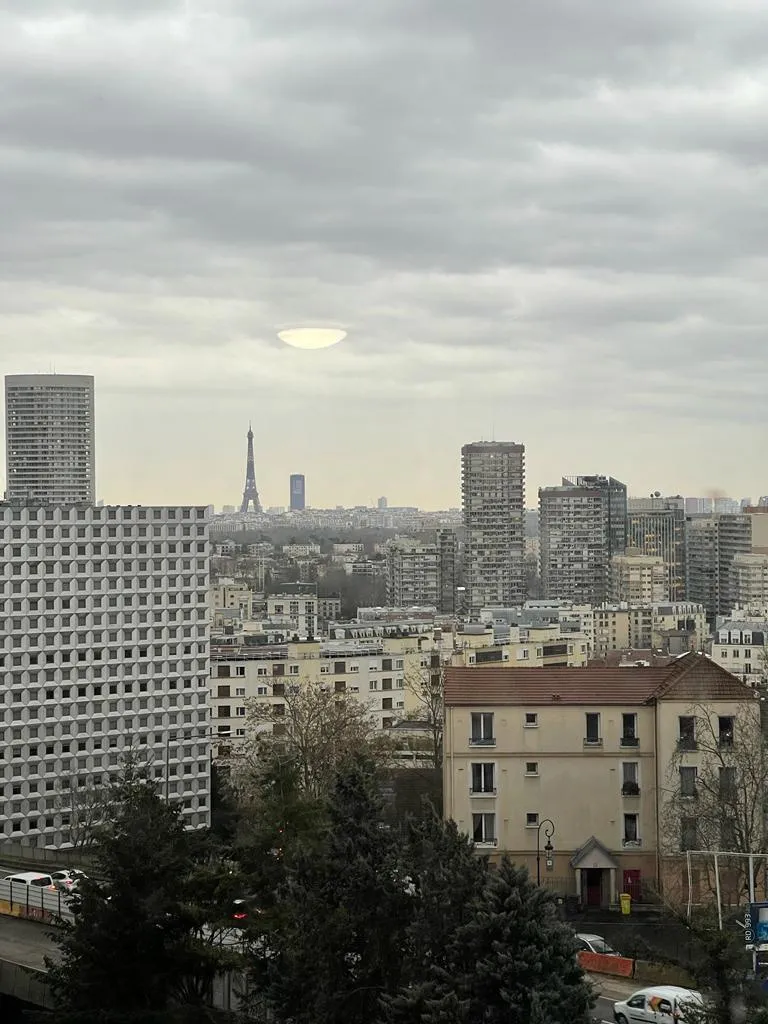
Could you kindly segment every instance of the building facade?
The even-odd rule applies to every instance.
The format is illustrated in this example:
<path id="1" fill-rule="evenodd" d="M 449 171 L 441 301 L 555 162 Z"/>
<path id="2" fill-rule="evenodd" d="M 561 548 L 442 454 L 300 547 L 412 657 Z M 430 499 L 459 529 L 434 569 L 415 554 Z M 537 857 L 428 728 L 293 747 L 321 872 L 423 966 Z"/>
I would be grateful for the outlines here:
<path id="1" fill-rule="evenodd" d="M 750 744 L 759 733 L 759 706 L 752 691 L 707 657 L 690 654 L 663 668 L 510 669 L 448 668 L 445 681 L 444 813 L 473 838 L 478 850 L 495 858 L 505 855 L 529 870 L 551 888 L 591 906 L 615 906 L 622 891 L 641 899 L 646 886 L 663 889 L 679 884 L 686 846 L 684 822 L 669 815 L 681 783 L 680 767 L 697 767 L 703 755 L 692 739 L 695 708 L 704 708 L 721 730 L 730 722 L 730 739 L 734 742 L 733 721 L 749 720 L 750 733 L 737 739 Z M 552 855 L 544 859 L 545 837 L 551 837 Z M 679 757 L 682 743 L 686 741 L 684 760 Z"/>
<path id="2" fill-rule="evenodd" d="M 736 556 L 751 553 L 752 547 L 751 520 L 747 514 L 714 514 L 689 516 L 686 521 L 687 595 L 689 600 L 705 605 L 711 625 L 721 615 L 728 615 L 737 603 L 733 590 L 732 564 Z"/>
<path id="3" fill-rule="evenodd" d="M 686 566 L 685 546 L 686 528 L 685 501 L 681 496 L 669 497 L 651 497 L 646 499 L 628 498 L 627 529 L 627 545 L 646 555 L 662 558 L 666 568 L 667 578 L 667 598 L 672 601 L 684 601 L 686 594 L 685 578 Z"/>
<path id="4" fill-rule="evenodd" d="M 457 541 L 455 532 L 450 530 L 439 530 L 434 540 L 422 540 L 411 538 L 395 539 L 386 545 L 387 604 L 392 607 L 406 608 L 417 606 L 432 606 L 442 613 L 450 614 L 455 610 L 456 584 Z"/>
<path id="5" fill-rule="evenodd" d="M 523 603 L 525 596 L 524 493 L 525 479 L 525 449 L 523 444 L 511 442 L 476 442 L 462 446 L 462 495 L 465 532 L 465 570 L 469 608 L 473 617 L 477 617 L 481 608 L 490 605 L 510 606 Z"/>
<path id="6" fill-rule="evenodd" d="M 755 616 L 736 610 L 727 618 L 720 621 L 713 638 L 712 657 L 721 666 L 740 678 L 744 683 L 752 687 L 765 686 L 768 681 L 768 609 L 763 609 L 763 614 Z"/>
<path id="7" fill-rule="evenodd" d="M 304 511 L 306 506 L 306 487 L 305 476 L 302 474 L 291 474 L 289 484 L 290 492 L 290 501 L 289 506 L 291 511 Z"/>
<path id="8" fill-rule="evenodd" d="M 6 499 L 26 504 L 48 503 L 54 505 L 93 504 L 95 500 L 94 380 L 92 376 L 66 375 L 10 375 L 5 378 L 6 442 Z"/>
<path id="9" fill-rule="evenodd" d="M 0 534 L 4 550 L 0 635 L 5 648 L 3 673 L 5 700 L 0 727 L 5 768 L 0 787 L 0 835 L 28 845 L 48 846 L 75 841 L 84 799 L 108 781 L 129 755 L 147 763 L 170 797 L 181 801 L 185 823 L 193 827 L 208 824 L 210 791 L 210 725 L 208 716 L 209 638 L 209 562 L 208 511 L 205 507 L 79 506 L 21 507 L 0 505 Z"/>
<path id="10" fill-rule="evenodd" d="M 768 608 L 768 550 L 764 553 L 736 554 L 730 566 L 730 597 L 735 606 L 751 609 L 756 608 Z"/>
<path id="11" fill-rule="evenodd" d="M 609 567 L 612 556 L 624 554 L 626 549 L 627 505 L 626 486 L 612 477 L 594 476 L 580 476 L 572 478 L 564 478 L 560 486 L 539 488 L 540 561 L 542 588 L 545 598 L 583 603 L 599 604 L 607 600 L 609 588 Z"/>
<path id="12" fill-rule="evenodd" d="M 267 617 L 274 625 L 282 627 L 290 635 L 303 640 L 317 638 L 319 631 L 317 586 L 306 584 L 285 584 L 280 587 L 280 592 L 270 594 L 267 598 Z"/>
<path id="13" fill-rule="evenodd" d="M 611 559 L 609 569 L 609 601 L 614 602 L 626 602 L 631 604 L 650 605 L 668 600 L 668 574 L 663 558 L 629 552 L 624 555 L 616 555 Z"/>

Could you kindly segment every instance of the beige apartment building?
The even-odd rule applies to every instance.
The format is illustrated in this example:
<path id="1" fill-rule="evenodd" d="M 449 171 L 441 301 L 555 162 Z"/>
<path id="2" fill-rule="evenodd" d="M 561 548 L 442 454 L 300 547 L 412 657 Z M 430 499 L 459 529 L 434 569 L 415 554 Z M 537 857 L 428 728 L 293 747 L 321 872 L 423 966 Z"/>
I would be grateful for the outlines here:
<path id="1" fill-rule="evenodd" d="M 214 628 L 223 626 L 225 617 L 222 612 L 234 612 L 242 620 L 246 621 L 252 618 L 253 606 L 253 593 L 246 583 L 225 577 L 223 577 L 211 586 L 211 594 L 210 598 Z"/>
<path id="2" fill-rule="evenodd" d="M 248 700 L 279 704 L 292 687 L 315 683 L 326 684 L 334 692 L 351 696 L 365 705 L 376 728 L 390 729 L 418 706 L 407 682 L 415 680 L 430 667 L 435 644 L 431 634 L 415 633 L 411 635 L 361 637 L 352 639 L 299 641 L 280 645 L 243 645 L 238 648 L 212 647 L 210 701 L 213 730 L 221 749 L 214 750 L 214 756 L 229 751 L 232 742 L 246 738 Z"/>
<path id="3" fill-rule="evenodd" d="M 509 638 L 495 640 L 493 631 L 479 626 L 470 626 L 452 635 L 452 649 L 449 656 L 450 664 L 457 666 L 484 666 L 501 665 L 511 667 L 584 667 L 589 660 L 589 643 L 586 634 L 574 633 L 564 634 L 558 624 L 522 627 L 510 627 Z"/>
<path id="4" fill-rule="evenodd" d="M 477 850 L 496 858 L 505 854 L 537 876 L 537 860 L 542 883 L 587 905 L 615 906 L 622 891 L 638 898 L 649 887 L 679 893 L 685 867 L 683 848 L 691 848 L 691 817 L 697 809 L 694 798 L 678 820 L 675 801 L 704 763 L 695 738 L 708 722 L 725 743 L 754 743 L 759 735 L 759 706 L 752 691 L 708 657 L 689 653 L 664 668 L 591 668 L 577 669 L 448 668 L 445 682 L 444 813 L 475 839 Z M 746 737 L 733 728 L 736 721 L 749 723 Z M 550 834 L 553 851 L 548 855 L 544 848 Z"/>
<path id="5" fill-rule="evenodd" d="M 668 572 L 663 558 L 634 552 L 613 556 L 609 568 L 609 602 L 624 602 L 634 605 L 651 605 L 666 600 L 668 596 Z"/>

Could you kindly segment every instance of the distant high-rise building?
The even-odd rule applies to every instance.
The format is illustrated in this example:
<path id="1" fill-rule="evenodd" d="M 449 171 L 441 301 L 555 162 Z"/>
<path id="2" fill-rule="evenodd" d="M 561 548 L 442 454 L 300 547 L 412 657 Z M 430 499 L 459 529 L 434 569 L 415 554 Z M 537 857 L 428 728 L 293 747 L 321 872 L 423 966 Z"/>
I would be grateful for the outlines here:
<path id="1" fill-rule="evenodd" d="M 378 510 L 382 511 L 388 509 L 388 500 L 386 496 L 382 496 L 378 498 L 377 505 Z"/>
<path id="2" fill-rule="evenodd" d="M 709 621 L 714 625 L 717 616 L 728 615 L 736 604 L 732 566 L 735 556 L 741 554 L 749 554 L 752 550 L 752 529 L 749 514 L 713 514 L 688 516 L 686 521 L 687 595 L 689 601 L 700 603 L 706 608 Z"/>
<path id="3" fill-rule="evenodd" d="M 305 482 L 305 476 L 302 474 L 292 474 L 290 477 L 290 511 L 304 511 L 306 499 Z"/>
<path id="4" fill-rule="evenodd" d="M 474 618 L 484 606 L 508 607 L 521 604 L 525 598 L 524 521 L 525 446 L 514 442 L 483 442 L 470 443 L 462 447 L 462 490 L 465 533 L 465 571 L 470 612 Z"/>
<path id="5" fill-rule="evenodd" d="M 247 459 L 245 484 L 241 506 L 240 510 L 241 514 L 247 513 L 252 503 L 254 513 L 262 513 L 262 508 L 255 478 L 254 452 L 253 445 L 253 433 L 250 423 L 247 435 Z"/>
<path id="6" fill-rule="evenodd" d="M 685 600 L 685 501 L 681 496 L 665 497 L 660 495 L 647 498 L 632 498 L 628 499 L 627 530 L 627 546 L 640 550 L 641 554 L 663 558 L 667 576 L 667 598 L 673 602 Z"/>
<path id="7" fill-rule="evenodd" d="M 434 607 L 441 613 L 452 614 L 456 609 L 456 585 L 457 537 L 453 530 L 437 530 L 434 541 L 406 538 L 391 541 L 387 546 L 387 604 L 396 607 Z"/>
<path id="8" fill-rule="evenodd" d="M 539 489 L 541 578 L 544 597 L 581 603 L 599 604 L 607 600 L 609 589 L 609 570 L 611 558 L 625 553 L 627 540 L 627 500 L 626 485 L 611 477 L 595 476 L 564 477 L 561 485 Z"/>
<path id="9" fill-rule="evenodd" d="M 49 504 L 65 506 L 95 503 L 94 377 L 90 376 L 53 374 L 49 375 L 11 375 L 5 377 L 7 500 L 31 504 Z"/>
<path id="10" fill-rule="evenodd" d="M 710 497 L 687 497 L 685 500 L 685 510 L 687 515 L 710 514 L 714 509 L 714 499 Z"/>

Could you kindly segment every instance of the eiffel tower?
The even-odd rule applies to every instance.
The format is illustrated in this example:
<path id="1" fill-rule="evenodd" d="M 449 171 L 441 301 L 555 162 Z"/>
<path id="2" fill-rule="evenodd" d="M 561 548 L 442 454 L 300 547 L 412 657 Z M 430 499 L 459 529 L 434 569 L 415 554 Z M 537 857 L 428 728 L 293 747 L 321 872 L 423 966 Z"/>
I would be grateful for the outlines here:
<path id="1" fill-rule="evenodd" d="M 248 512 L 249 506 L 252 502 L 254 512 L 258 514 L 263 511 L 260 501 L 255 479 L 253 443 L 253 433 L 250 422 L 247 437 L 247 459 L 245 485 L 240 512 L 244 514 Z"/>

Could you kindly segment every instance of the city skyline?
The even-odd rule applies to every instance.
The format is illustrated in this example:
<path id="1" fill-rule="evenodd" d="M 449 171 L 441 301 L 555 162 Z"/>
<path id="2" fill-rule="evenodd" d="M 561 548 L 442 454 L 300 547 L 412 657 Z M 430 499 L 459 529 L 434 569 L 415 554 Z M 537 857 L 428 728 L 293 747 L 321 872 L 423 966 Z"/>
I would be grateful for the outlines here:
<path id="1" fill-rule="evenodd" d="M 253 431 L 255 475 L 261 504 L 265 511 L 274 508 L 289 508 L 286 491 L 292 476 L 303 476 L 314 493 L 329 495 L 328 502 L 312 501 L 306 508 L 328 509 L 339 507 L 375 507 L 379 498 L 368 496 L 345 501 L 333 500 L 332 483 L 323 484 L 322 478 L 306 473 L 286 473 L 285 468 L 273 465 L 274 449 L 266 446 L 260 451 L 258 431 Z M 109 444 L 102 452 L 101 416 L 109 414 L 106 410 L 100 415 L 100 385 L 96 379 L 94 393 L 95 416 L 93 426 L 99 438 L 96 461 L 96 477 L 100 480 L 126 477 L 124 472 L 115 472 L 115 459 L 119 461 L 120 453 L 110 452 Z M 749 494 L 756 502 L 763 489 L 760 481 L 752 477 L 752 486 L 742 493 L 716 488 L 698 492 L 672 487 L 659 493 L 668 496 L 679 495 L 712 499 L 729 498 L 740 500 Z M 239 508 L 242 502 L 242 484 L 233 483 L 231 492 L 216 499 L 201 491 L 207 478 L 197 476 L 194 490 L 189 490 L 186 480 L 182 485 L 184 495 L 201 493 L 197 503 L 211 504 L 218 512 L 227 505 Z M 403 499 L 389 501 L 390 508 L 416 507 L 426 510 L 461 508 L 461 448 L 455 452 L 456 474 L 456 487 L 453 499 L 442 503 L 425 504 L 405 495 Z M 250 418 L 245 429 L 233 442 L 234 451 L 218 452 L 218 459 L 210 462 L 213 478 L 220 478 L 220 464 L 238 463 L 237 475 L 243 480 L 243 445 L 254 425 Z M 558 479 L 537 484 L 535 463 L 527 462 L 524 490 L 524 507 L 529 510 L 538 510 L 538 487 L 556 486 Z M 173 505 L 167 490 L 152 490 L 140 482 L 131 489 L 131 503 L 149 505 L 166 502 Z M 99 482 L 96 498 L 108 505 L 125 504 L 129 499 L 125 490 L 116 490 L 107 494 Z M 630 479 L 627 484 L 629 497 L 644 498 L 654 495 L 654 490 L 636 489 Z M 143 449 L 145 457 L 163 455 L 162 447 L 149 450 Z M 490 438 L 475 438 L 474 442 L 463 439 L 462 444 L 484 442 Z M 262 495 L 261 479 L 265 479 L 270 490 Z M 162 472 L 162 463 L 158 462 L 158 477 L 164 479 L 168 476 Z M 530 451 L 526 440 L 522 438 L 508 443 L 521 443 Z M 588 462 L 589 456 L 578 456 L 582 464 Z M 64 381 L 67 375 L 62 372 L 54 375 Z M 34 378 L 34 373 L 25 371 L 22 376 Z M 445 486 L 438 492 L 449 495 L 449 489 Z M 373 489 L 376 495 L 388 488 Z M 142 465 L 145 470 L 148 464 L 145 460 Z M 563 466 L 557 472 L 563 476 Z M 264 463 L 258 462 L 260 453 Z M 276 500 L 272 500 L 272 487 Z M 41 380 L 50 376 L 42 374 Z M 502 440 L 496 435 L 493 440 Z"/>
<path id="2" fill-rule="evenodd" d="M 484 436 L 520 440 L 528 449 L 530 494 L 575 470 L 627 480 L 631 493 L 748 494 L 759 489 L 748 454 L 765 446 L 766 332 L 760 181 L 753 164 L 762 74 L 762 9 L 738 8 L 724 32 L 719 3 L 693 0 L 680 9 L 649 2 L 631 10 L 587 0 L 576 7 L 552 0 L 520 10 L 498 0 L 477 7 L 427 0 L 411 9 L 394 0 L 358 6 L 323 2 L 168 0 L 149 5 L 127 0 L 47 0 L 0 13 L 0 50 L 6 74 L 8 158 L 0 169 L 7 225 L 0 247 L 1 373 L 92 373 L 98 381 L 99 497 L 110 500 L 234 503 L 241 492 L 241 425 L 254 422 L 257 480 L 265 506 L 285 503 L 285 470 L 306 472 L 316 506 L 373 502 L 378 494 L 429 508 L 457 504 L 460 445 Z M 337 324 L 348 336 L 330 350 L 290 349 L 276 337 L 282 326 Z M 318 438 L 308 466 L 307 434 Z"/>

